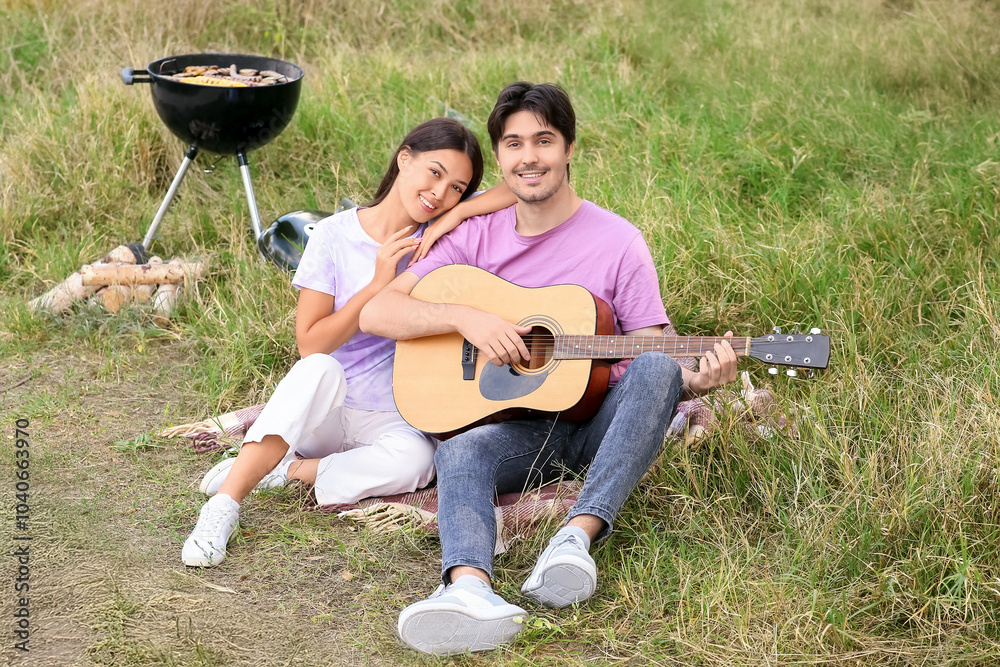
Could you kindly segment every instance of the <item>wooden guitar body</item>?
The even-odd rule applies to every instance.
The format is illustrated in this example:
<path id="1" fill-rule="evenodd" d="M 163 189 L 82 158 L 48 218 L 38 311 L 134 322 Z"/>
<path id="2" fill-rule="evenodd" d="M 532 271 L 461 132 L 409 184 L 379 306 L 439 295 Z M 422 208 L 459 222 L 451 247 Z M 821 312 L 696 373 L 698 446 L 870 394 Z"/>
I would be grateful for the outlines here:
<path id="1" fill-rule="evenodd" d="M 547 416 L 561 411 L 567 420 L 586 418 L 600 406 L 607 389 L 611 364 L 599 359 L 553 359 L 551 335 L 589 335 L 614 333 L 610 306 L 577 284 L 535 288 L 522 288 L 483 270 L 467 265 L 449 265 L 437 269 L 416 284 L 410 295 L 423 301 L 469 305 L 495 314 L 502 318 L 534 329 L 525 340 L 532 358 L 527 365 L 495 366 L 485 356 L 467 345 L 459 333 L 397 341 L 393 375 L 393 390 L 397 408 L 407 422 L 427 432 L 449 436 L 481 424 L 523 417 Z"/>

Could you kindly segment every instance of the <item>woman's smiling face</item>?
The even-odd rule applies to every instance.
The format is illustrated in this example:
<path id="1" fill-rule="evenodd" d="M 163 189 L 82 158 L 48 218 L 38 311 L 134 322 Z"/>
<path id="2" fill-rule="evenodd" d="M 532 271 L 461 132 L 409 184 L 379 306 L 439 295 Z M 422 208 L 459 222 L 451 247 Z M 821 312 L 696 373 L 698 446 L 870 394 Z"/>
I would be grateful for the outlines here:
<path id="1" fill-rule="evenodd" d="M 455 206 L 467 188 L 473 172 L 471 161 L 465 153 L 449 149 L 429 151 L 418 153 L 403 149 L 398 156 L 399 173 L 394 188 L 399 195 L 402 206 L 414 221 L 420 223 L 427 222 Z"/>

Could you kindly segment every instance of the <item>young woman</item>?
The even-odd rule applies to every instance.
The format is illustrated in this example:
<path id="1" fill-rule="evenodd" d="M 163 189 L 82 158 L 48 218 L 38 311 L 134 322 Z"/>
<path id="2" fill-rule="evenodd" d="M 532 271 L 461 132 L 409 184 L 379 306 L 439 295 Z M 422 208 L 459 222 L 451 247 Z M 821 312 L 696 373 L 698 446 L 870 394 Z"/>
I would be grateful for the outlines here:
<path id="1" fill-rule="evenodd" d="M 202 508 L 197 525 L 184 544 L 181 558 L 186 565 L 210 567 L 225 559 L 227 542 L 238 524 L 239 503 L 253 490 L 278 486 L 292 479 L 312 484 L 319 504 L 352 503 L 366 497 L 407 492 L 427 485 L 433 479 L 435 440 L 405 424 L 394 407 L 391 384 L 394 341 L 358 331 L 359 314 L 365 303 L 403 269 L 406 257 L 419 245 L 424 223 L 450 210 L 477 190 L 483 173 L 482 153 L 475 135 L 455 120 L 440 117 L 417 126 L 400 144 L 373 200 L 365 207 L 343 211 L 320 222 L 312 234 L 292 283 L 300 290 L 296 319 L 296 338 L 301 358 L 279 385 L 246 436 L 237 457 L 221 461 L 205 476 L 200 489 L 211 497 Z M 458 219 L 487 212 L 512 202 L 492 196 L 465 203 Z"/>

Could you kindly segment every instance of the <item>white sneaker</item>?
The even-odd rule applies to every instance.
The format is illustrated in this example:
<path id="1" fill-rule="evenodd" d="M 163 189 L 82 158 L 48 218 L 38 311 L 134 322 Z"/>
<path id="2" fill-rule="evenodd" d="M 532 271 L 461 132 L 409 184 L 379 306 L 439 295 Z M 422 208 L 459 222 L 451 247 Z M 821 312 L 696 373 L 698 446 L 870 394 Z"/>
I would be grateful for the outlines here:
<path id="1" fill-rule="evenodd" d="M 196 527 L 185 541 L 182 550 L 182 560 L 185 565 L 195 567 L 210 567 L 220 564 L 225 558 L 228 541 L 239 523 L 238 514 L 240 505 L 226 494 L 218 494 L 209 499 L 202 507 Z"/>
<path id="2" fill-rule="evenodd" d="M 585 544 L 581 538 L 564 529 L 557 533 L 550 541 L 521 590 L 528 597 L 548 607 L 560 608 L 589 599 L 596 589 L 597 575 L 595 562 L 588 552 Z"/>
<path id="3" fill-rule="evenodd" d="M 215 465 L 205 476 L 199 486 L 200 491 L 211 497 L 217 494 L 229 473 L 237 457 L 231 457 L 224 459 Z M 255 486 L 252 492 L 283 486 L 287 480 L 287 472 L 290 464 L 295 458 L 287 461 L 283 460 Z"/>
<path id="4" fill-rule="evenodd" d="M 527 611 L 509 603 L 493 592 L 489 585 L 473 576 L 467 574 L 448 586 L 441 585 L 428 599 L 410 605 L 401 612 L 398 622 L 398 631 L 402 640 L 412 648 L 426 653 L 444 655 L 491 650 L 510 641 L 522 630 L 527 619 Z"/>

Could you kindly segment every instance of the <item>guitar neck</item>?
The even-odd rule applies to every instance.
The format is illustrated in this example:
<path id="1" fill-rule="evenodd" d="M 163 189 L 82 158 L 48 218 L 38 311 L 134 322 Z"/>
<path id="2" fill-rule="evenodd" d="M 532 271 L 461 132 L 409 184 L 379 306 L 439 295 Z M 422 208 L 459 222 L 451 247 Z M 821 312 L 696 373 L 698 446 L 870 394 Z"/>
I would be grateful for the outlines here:
<path id="1" fill-rule="evenodd" d="M 715 344 L 725 340 L 729 341 L 738 357 L 749 355 L 751 337 L 716 337 L 624 336 L 598 335 L 556 335 L 554 344 L 553 359 L 614 359 L 633 358 L 645 352 L 663 352 L 673 357 L 702 357 L 706 352 L 713 351 Z"/>

